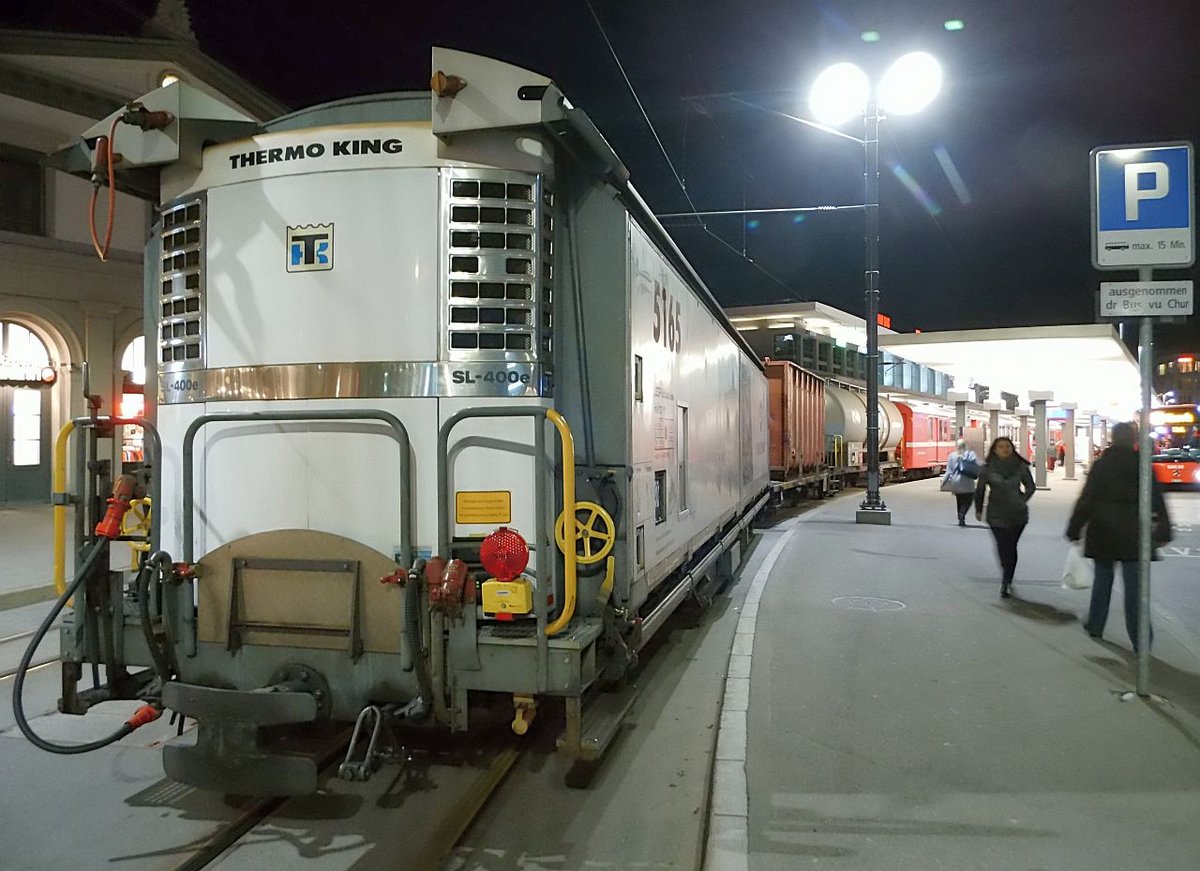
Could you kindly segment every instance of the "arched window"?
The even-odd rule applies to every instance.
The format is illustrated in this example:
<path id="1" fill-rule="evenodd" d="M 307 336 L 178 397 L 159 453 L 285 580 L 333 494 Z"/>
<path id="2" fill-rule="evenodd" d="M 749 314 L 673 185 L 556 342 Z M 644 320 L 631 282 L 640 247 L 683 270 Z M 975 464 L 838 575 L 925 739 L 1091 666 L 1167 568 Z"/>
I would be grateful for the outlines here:
<path id="1" fill-rule="evenodd" d="M 11 442 L 10 449 L 12 466 L 38 466 L 42 461 L 42 425 L 43 391 L 37 388 L 13 386 L 7 403 L 9 416 L 8 436 Z M 5 365 L 21 370 L 35 370 L 50 365 L 49 351 L 39 337 L 27 328 L 14 322 L 0 321 L 0 359 Z"/>
<path id="2" fill-rule="evenodd" d="M 127 345 L 121 357 L 120 367 L 123 372 L 121 396 L 117 413 L 122 417 L 130 418 L 141 417 L 144 412 L 144 387 L 146 380 L 145 351 L 145 336 L 137 336 Z M 122 462 L 139 462 L 143 459 L 144 447 L 144 436 L 141 427 L 126 427 L 122 443 Z"/>
<path id="3" fill-rule="evenodd" d="M 121 369 L 129 374 L 129 381 L 134 384 L 144 385 L 146 381 L 145 356 L 145 336 L 137 336 L 127 345 L 121 359 Z"/>

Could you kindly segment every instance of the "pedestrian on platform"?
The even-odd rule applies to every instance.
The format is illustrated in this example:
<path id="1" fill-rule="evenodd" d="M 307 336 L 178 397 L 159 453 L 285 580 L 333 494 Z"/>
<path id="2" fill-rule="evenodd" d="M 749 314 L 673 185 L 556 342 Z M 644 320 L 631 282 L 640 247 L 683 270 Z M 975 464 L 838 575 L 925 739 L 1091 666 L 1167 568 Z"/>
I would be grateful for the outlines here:
<path id="1" fill-rule="evenodd" d="M 941 485 L 941 491 L 954 494 L 956 502 L 958 527 L 966 527 L 965 518 L 972 501 L 977 481 L 981 471 L 977 454 L 967 447 L 965 440 L 961 438 L 956 441 L 956 450 L 948 455 L 946 470 Z"/>
<path id="2" fill-rule="evenodd" d="M 1010 438 L 1002 436 L 994 440 L 985 459 L 985 464 L 977 482 L 974 499 L 976 519 L 983 519 L 986 502 L 986 521 L 995 539 L 1002 572 L 1001 598 L 1009 598 L 1018 558 L 1017 544 L 1028 521 L 1028 502 L 1036 490 L 1029 462 L 1018 454 Z"/>
<path id="3" fill-rule="evenodd" d="M 1056 451 L 1057 453 L 1057 461 L 1059 466 L 1065 466 L 1065 441 L 1059 441 Z"/>
<path id="4" fill-rule="evenodd" d="M 1124 588 L 1126 628 L 1134 650 L 1138 650 L 1139 585 L 1140 581 L 1139 564 L 1138 453 L 1136 449 L 1136 427 L 1130 423 L 1116 423 L 1112 429 L 1110 447 L 1095 461 L 1073 510 L 1066 532 L 1067 538 L 1074 542 L 1085 536 L 1084 555 L 1094 560 L 1095 565 L 1092 595 L 1085 629 L 1094 639 L 1102 636 L 1108 616 L 1116 562 L 1120 563 Z M 1170 522 L 1160 484 L 1152 477 L 1151 505 L 1153 522 L 1152 541 L 1157 547 L 1172 539 Z"/>

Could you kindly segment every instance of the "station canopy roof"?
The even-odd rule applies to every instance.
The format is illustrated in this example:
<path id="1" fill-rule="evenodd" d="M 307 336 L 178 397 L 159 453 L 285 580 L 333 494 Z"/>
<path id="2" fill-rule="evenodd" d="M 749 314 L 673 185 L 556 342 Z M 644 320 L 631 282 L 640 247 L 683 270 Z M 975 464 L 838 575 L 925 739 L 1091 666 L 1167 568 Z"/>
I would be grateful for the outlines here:
<path id="1" fill-rule="evenodd" d="M 1021 406 L 1029 406 L 1029 391 L 1053 391 L 1052 405 L 1076 403 L 1080 412 L 1093 412 L 1113 420 L 1132 420 L 1140 406 L 1140 378 L 1137 362 L 1110 324 L 1086 324 L 904 334 L 880 334 L 880 349 L 954 376 L 956 390 L 967 390 L 971 384 L 988 385 L 992 402 L 998 400 L 1002 391 L 1017 395 Z"/>
<path id="2" fill-rule="evenodd" d="M 854 345 L 860 350 L 866 350 L 866 323 L 864 319 L 821 303 L 799 302 L 726 308 L 726 315 L 739 331 L 763 329 L 785 333 L 791 330 L 805 330 L 811 333 L 828 336 L 844 345 Z M 892 330 L 880 326 L 879 337 L 894 335 Z"/>

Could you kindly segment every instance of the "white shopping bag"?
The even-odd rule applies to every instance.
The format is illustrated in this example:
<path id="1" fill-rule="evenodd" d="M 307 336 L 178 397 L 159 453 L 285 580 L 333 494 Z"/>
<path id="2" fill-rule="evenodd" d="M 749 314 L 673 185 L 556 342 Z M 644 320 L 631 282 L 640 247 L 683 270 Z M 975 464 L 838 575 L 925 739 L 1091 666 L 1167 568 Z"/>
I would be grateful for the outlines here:
<path id="1" fill-rule="evenodd" d="M 1090 588 L 1093 583 L 1093 565 L 1091 561 L 1083 556 L 1082 549 L 1079 544 L 1073 544 L 1068 550 L 1066 561 L 1062 575 L 1062 584 L 1064 588 L 1080 590 Z"/>

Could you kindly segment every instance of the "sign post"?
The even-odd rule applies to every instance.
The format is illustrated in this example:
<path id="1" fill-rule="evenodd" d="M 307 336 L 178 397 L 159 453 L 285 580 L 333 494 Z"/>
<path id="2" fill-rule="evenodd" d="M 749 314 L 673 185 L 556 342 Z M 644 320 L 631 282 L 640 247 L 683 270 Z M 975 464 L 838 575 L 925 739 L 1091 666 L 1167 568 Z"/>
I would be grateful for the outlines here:
<path id="1" fill-rule="evenodd" d="M 1189 315 L 1193 312 L 1193 282 L 1154 282 L 1154 267 L 1185 268 L 1194 265 L 1193 153 L 1191 143 L 1177 142 L 1156 144 L 1098 148 L 1091 151 L 1092 258 L 1095 269 L 1138 269 L 1138 282 L 1105 282 L 1101 283 L 1100 317 L 1139 317 L 1139 365 L 1141 380 L 1139 475 L 1139 592 L 1137 694 L 1143 698 L 1149 696 L 1152 478 L 1151 459 L 1154 447 L 1149 420 L 1152 388 L 1153 318 Z"/>

